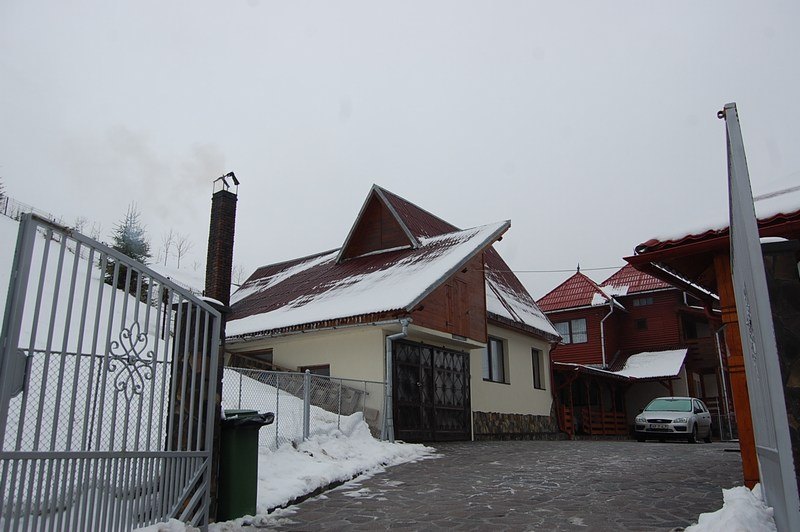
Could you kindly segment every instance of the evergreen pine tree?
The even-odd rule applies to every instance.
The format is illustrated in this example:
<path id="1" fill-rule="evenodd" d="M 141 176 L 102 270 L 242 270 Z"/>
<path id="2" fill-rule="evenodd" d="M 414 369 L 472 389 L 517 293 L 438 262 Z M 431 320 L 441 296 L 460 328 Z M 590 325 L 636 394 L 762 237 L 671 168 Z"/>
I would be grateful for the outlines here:
<path id="1" fill-rule="evenodd" d="M 112 248 L 139 262 L 146 264 L 151 255 L 149 241 L 140 220 L 141 215 L 135 203 L 131 203 L 124 217 L 115 226 L 111 236 L 112 240 Z M 116 288 L 125 289 L 127 273 L 127 267 L 121 263 L 116 281 Z M 106 282 L 114 285 L 114 261 L 110 259 L 106 271 Z M 132 270 L 128 289 L 130 293 L 136 294 L 138 273 Z M 144 293 L 147 287 L 143 285 L 142 289 Z"/>

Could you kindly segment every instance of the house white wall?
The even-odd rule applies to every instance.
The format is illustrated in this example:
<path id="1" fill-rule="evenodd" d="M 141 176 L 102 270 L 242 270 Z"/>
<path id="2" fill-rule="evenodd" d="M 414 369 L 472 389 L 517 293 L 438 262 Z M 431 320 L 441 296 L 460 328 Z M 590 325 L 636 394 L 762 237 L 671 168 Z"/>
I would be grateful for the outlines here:
<path id="1" fill-rule="evenodd" d="M 483 379 L 482 360 L 485 355 L 485 348 L 470 350 L 472 407 L 473 411 L 550 416 L 552 400 L 549 350 L 550 346 L 548 342 L 531 337 L 515 331 L 490 324 L 488 330 L 490 336 L 502 339 L 505 345 L 506 371 L 506 383 L 490 382 Z M 542 352 L 542 369 L 543 389 L 534 389 L 532 353 L 533 348 Z"/>
<path id="2" fill-rule="evenodd" d="M 437 331 L 411 326 L 407 341 L 424 343 L 469 352 L 470 368 L 471 407 L 473 412 L 543 416 L 549 416 L 552 404 L 549 343 L 509 329 L 489 324 L 489 335 L 504 340 L 507 383 L 486 382 L 482 377 L 482 359 L 485 349 L 475 342 L 457 340 Z M 274 365 L 290 369 L 306 366 L 329 364 L 331 377 L 376 381 L 385 381 L 385 337 L 400 330 L 396 323 L 383 326 L 365 326 L 304 333 L 226 345 L 228 351 L 246 353 L 272 349 Z M 379 424 L 383 421 L 376 411 L 382 411 L 384 397 L 380 394 L 371 394 L 366 405 L 376 417 L 370 424 Z M 542 389 L 534 388 L 532 349 L 541 351 L 541 365 Z"/>
<path id="3" fill-rule="evenodd" d="M 377 381 L 384 381 L 384 331 L 375 325 L 304 333 L 237 344 L 230 344 L 226 347 L 232 352 L 260 351 L 271 348 L 273 352 L 273 363 L 281 368 L 295 369 L 305 366 L 330 364 L 330 376 L 344 378 Z"/>

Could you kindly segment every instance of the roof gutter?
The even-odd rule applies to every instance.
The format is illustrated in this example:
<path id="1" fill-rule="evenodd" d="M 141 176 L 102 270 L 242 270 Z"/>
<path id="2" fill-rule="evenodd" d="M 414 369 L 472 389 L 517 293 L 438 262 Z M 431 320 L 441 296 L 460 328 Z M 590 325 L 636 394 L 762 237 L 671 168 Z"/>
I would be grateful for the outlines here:
<path id="1" fill-rule="evenodd" d="M 385 358 L 386 378 L 384 412 L 385 413 L 381 439 L 394 443 L 395 439 L 393 420 L 393 385 L 392 376 L 393 372 L 392 363 L 392 350 L 393 341 L 406 337 L 408 333 L 408 327 L 412 320 L 406 317 L 399 320 L 401 327 L 401 332 L 389 335 L 385 339 Z"/>
<path id="2" fill-rule="evenodd" d="M 613 314 L 614 310 L 614 298 L 610 296 L 609 301 L 609 305 L 610 309 L 608 314 L 603 318 L 602 318 L 600 323 L 601 341 L 602 365 L 604 370 L 608 367 L 606 359 L 606 348 L 605 343 L 604 324 L 605 320 Z"/>

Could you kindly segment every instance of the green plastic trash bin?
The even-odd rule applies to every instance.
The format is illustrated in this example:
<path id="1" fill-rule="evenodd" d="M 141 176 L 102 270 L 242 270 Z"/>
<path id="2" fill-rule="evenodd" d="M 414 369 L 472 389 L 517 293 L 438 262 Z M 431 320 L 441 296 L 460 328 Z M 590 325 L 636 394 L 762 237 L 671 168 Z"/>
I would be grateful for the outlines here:
<path id="1" fill-rule="evenodd" d="M 274 421 L 274 413 L 259 413 L 253 410 L 224 410 L 224 417 L 221 421 L 221 443 L 220 482 L 218 494 L 218 521 L 226 521 L 247 515 L 255 515 L 256 509 L 258 470 L 258 438 L 260 429 Z"/>

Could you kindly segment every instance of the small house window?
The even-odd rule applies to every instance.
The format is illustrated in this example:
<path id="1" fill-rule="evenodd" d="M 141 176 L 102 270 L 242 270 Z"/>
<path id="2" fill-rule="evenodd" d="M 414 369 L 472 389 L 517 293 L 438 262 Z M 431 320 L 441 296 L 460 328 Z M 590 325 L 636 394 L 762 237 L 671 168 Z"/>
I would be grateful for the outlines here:
<path id="1" fill-rule="evenodd" d="M 487 346 L 484 352 L 483 363 L 483 379 L 488 381 L 506 383 L 505 370 L 505 348 L 503 340 L 495 337 L 490 337 Z"/>
<path id="2" fill-rule="evenodd" d="M 312 374 L 316 375 L 325 376 L 330 376 L 330 364 L 323 364 L 325 365 L 320 365 L 302 366 L 297 369 L 303 373 L 307 370 Z"/>
<path id="3" fill-rule="evenodd" d="M 644 306 L 651 305 L 655 302 L 652 296 L 646 296 L 648 297 L 643 297 L 634 299 L 633 302 L 633 306 L 637 307 L 640 306 Z"/>
<path id="4" fill-rule="evenodd" d="M 532 358 L 533 378 L 533 382 L 534 388 L 539 389 L 545 389 L 542 371 L 543 371 L 543 362 L 542 351 L 534 348 L 532 348 Z"/>
<path id="5" fill-rule="evenodd" d="M 577 343 L 586 343 L 588 340 L 587 325 L 585 317 L 568 321 L 553 324 L 561 337 L 564 344 Z"/>
<path id="6" fill-rule="evenodd" d="M 635 320 L 635 328 L 638 330 L 647 330 L 648 328 L 647 320 L 646 318 L 643 318 Z"/>

